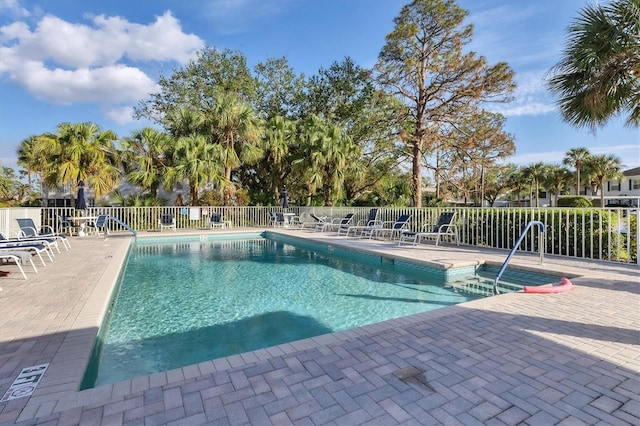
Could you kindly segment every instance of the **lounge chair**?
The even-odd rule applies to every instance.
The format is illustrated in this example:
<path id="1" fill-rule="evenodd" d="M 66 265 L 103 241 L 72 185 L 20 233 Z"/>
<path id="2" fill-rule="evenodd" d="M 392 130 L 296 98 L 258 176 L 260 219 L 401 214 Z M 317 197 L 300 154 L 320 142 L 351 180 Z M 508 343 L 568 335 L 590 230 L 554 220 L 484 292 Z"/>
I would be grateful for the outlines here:
<path id="1" fill-rule="evenodd" d="M 70 250 L 70 245 L 68 239 L 65 235 L 56 233 L 54 231 L 50 226 L 43 226 L 39 231 L 32 218 L 18 218 L 16 220 L 20 229 L 20 238 L 32 238 L 36 239 L 38 238 L 53 239 L 62 242 L 66 250 Z"/>
<path id="2" fill-rule="evenodd" d="M 443 212 L 439 217 L 437 222 L 433 227 L 428 224 L 423 225 L 423 231 L 419 232 L 403 231 L 400 237 L 398 245 L 400 246 L 403 242 L 411 242 L 414 246 L 424 238 L 436 238 L 436 247 L 443 236 L 449 236 L 454 237 L 457 245 L 459 245 L 457 227 L 454 222 L 456 213 L 454 212 Z"/>
<path id="3" fill-rule="evenodd" d="M 161 233 L 165 227 L 166 228 L 173 229 L 174 233 L 176 230 L 176 222 L 175 218 L 173 214 L 161 214 L 158 222 L 159 230 Z"/>
<path id="4" fill-rule="evenodd" d="M 396 236 L 400 236 L 403 231 L 408 225 L 411 219 L 412 215 L 408 214 L 400 216 L 395 222 L 387 221 L 382 223 L 382 226 L 378 227 L 372 227 L 369 229 L 364 229 L 359 237 L 362 238 L 368 237 L 370 239 L 376 237 L 383 237 L 387 235 L 390 240 L 394 239 Z"/>
<path id="5" fill-rule="evenodd" d="M 317 216 L 316 214 L 310 212 L 309 217 L 312 219 L 309 221 L 304 221 L 300 222 L 299 226 L 301 230 L 302 229 L 307 228 L 307 227 L 315 229 L 319 224 L 322 224 L 326 222 L 326 218 Z"/>
<path id="6" fill-rule="evenodd" d="M 210 228 L 219 228 L 232 227 L 231 223 L 232 222 L 223 220 L 222 216 L 221 214 L 216 212 L 212 212 L 210 217 L 210 221 L 209 224 Z"/>
<path id="7" fill-rule="evenodd" d="M 0 233 L 0 243 L 19 244 L 40 244 L 45 245 L 48 249 L 51 256 L 55 256 L 54 249 L 59 253 L 61 253 L 58 244 L 58 240 L 54 238 L 36 237 L 26 237 L 22 236 L 15 238 L 9 238 L 2 233 Z M 22 235 L 22 233 L 19 234 Z"/>
<path id="8" fill-rule="evenodd" d="M 326 222 L 320 223 L 316 225 L 316 231 L 325 232 L 338 231 L 343 228 L 346 230 L 349 226 L 353 225 L 354 213 L 348 213 L 345 217 L 341 219 L 337 218 L 330 222 Z"/>
<path id="9" fill-rule="evenodd" d="M 382 227 L 382 222 L 377 219 L 379 211 L 379 208 L 372 208 L 369 212 L 368 218 L 364 221 L 359 221 L 356 225 L 352 225 L 345 228 L 341 227 L 338 231 L 337 235 L 340 236 L 343 232 L 347 238 L 352 231 L 355 237 L 356 232 L 361 232 L 367 228 Z"/>
<path id="10" fill-rule="evenodd" d="M 43 266 L 47 266 L 41 254 L 41 253 L 45 252 L 51 262 L 53 262 L 53 258 L 47 245 L 41 243 L 16 241 L 8 240 L 10 241 L 4 242 L 0 241 L 0 251 L 6 252 L 9 251 L 25 251 L 31 253 L 35 253 L 39 258 Z"/>
<path id="11" fill-rule="evenodd" d="M 22 266 L 24 264 L 30 263 L 36 273 L 39 273 L 33 261 L 32 256 L 29 252 L 25 251 L 11 250 L 4 249 L 0 249 L 0 260 L 7 261 L 14 261 L 22 275 L 25 280 L 28 279 Z"/>

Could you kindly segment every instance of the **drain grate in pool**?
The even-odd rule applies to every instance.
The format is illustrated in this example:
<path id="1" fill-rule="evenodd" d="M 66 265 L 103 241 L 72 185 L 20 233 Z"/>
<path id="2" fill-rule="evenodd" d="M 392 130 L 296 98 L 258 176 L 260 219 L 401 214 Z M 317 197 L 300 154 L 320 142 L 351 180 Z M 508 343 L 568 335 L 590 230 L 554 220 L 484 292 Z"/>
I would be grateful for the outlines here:
<path id="1" fill-rule="evenodd" d="M 410 384 L 416 385 L 426 389 L 431 392 L 436 392 L 433 388 L 428 382 L 424 374 L 425 371 L 414 366 L 409 366 L 396 371 L 392 374 L 405 383 Z"/>

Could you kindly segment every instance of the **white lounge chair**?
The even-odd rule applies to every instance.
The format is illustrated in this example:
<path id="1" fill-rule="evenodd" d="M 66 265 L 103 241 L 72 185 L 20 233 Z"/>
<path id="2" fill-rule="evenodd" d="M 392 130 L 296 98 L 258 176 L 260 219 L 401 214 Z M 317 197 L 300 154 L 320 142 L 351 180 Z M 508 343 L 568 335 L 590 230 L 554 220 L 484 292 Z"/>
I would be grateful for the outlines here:
<path id="1" fill-rule="evenodd" d="M 371 239 L 375 237 L 382 237 L 387 236 L 391 240 L 400 235 L 405 230 L 409 223 L 411 219 L 412 215 L 406 214 L 402 215 L 394 222 L 389 221 L 383 222 L 382 226 L 378 227 L 372 227 L 369 229 L 364 229 L 361 234 L 359 238 L 363 238 L 367 237 Z"/>
<path id="2" fill-rule="evenodd" d="M 65 235 L 56 233 L 54 231 L 50 226 L 43 226 L 39 231 L 31 218 L 17 218 L 16 220 L 20 229 L 20 238 L 45 239 L 54 239 L 61 242 L 68 251 L 70 249 L 70 245 L 68 239 Z"/>
<path id="3" fill-rule="evenodd" d="M 355 225 L 339 228 L 337 234 L 338 236 L 344 233 L 344 235 L 348 237 L 353 231 L 354 236 L 359 232 L 361 232 L 365 229 L 377 227 L 382 227 L 382 222 L 377 219 L 379 211 L 378 207 L 370 209 L 368 218 L 364 221 L 360 221 Z"/>
<path id="4" fill-rule="evenodd" d="M 456 245 L 459 245 L 457 227 L 454 222 L 456 216 L 455 212 L 445 212 L 440 215 L 436 224 L 432 226 L 428 224 L 423 225 L 423 231 L 419 232 L 403 231 L 400 237 L 398 245 L 400 246 L 403 242 L 411 242 L 414 246 L 420 242 L 424 238 L 436 238 L 435 246 L 437 247 L 442 237 L 447 236 L 453 237 L 456 241 Z"/>

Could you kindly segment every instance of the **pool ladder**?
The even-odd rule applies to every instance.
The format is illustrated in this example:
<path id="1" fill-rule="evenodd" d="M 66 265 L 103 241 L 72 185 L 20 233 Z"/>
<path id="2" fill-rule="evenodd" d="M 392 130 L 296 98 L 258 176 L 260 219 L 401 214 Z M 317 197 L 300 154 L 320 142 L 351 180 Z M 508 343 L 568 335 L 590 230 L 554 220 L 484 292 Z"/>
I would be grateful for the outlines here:
<path id="1" fill-rule="evenodd" d="M 526 226 L 508 255 L 500 269 L 494 281 L 493 292 L 495 294 L 499 294 L 498 287 L 498 282 L 506 269 L 512 257 L 517 250 L 526 235 L 527 231 L 534 225 L 537 225 L 539 228 L 539 238 L 540 264 L 544 263 L 544 247 L 545 245 L 541 235 L 545 233 L 545 225 L 540 221 L 530 221 Z"/>

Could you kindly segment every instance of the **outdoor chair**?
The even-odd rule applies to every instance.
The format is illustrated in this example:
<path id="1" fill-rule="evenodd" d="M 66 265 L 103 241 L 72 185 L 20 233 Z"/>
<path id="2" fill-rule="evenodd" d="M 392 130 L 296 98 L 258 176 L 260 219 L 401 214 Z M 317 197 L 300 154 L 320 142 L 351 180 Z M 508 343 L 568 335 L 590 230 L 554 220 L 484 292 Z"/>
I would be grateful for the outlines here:
<path id="1" fill-rule="evenodd" d="M 325 223 L 326 219 L 324 217 L 320 217 L 318 216 L 314 213 L 309 213 L 309 216 L 310 220 L 302 219 L 300 223 L 299 224 L 299 228 L 301 229 L 310 228 L 314 229 L 320 224 Z"/>
<path id="2" fill-rule="evenodd" d="M 403 231 L 408 225 L 412 216 L 413 215 L 406 214 L 400 216 L 395 222 L 387 221 L 383 222 L 382 226 L 376 227 L 372 227 L 369 229 L 364 229 L 359 237 L 362 238 L 368 237 L 370 239 L 376 237 L 381 237 L 388 236 L 389 240 L 393 240 L 396 236 L 400 236 Z"/>
<path id="3" fill-rule="evenodd" d="M 175 233 L 176 229 L 176 222 L 175 218 L 173 214 L 161 214 L 158 223 L 159 227 L 159 231 L 161 232 L 166 228 L 172 229 Z"/>
<path id="4" fill-rule="evenodd" d="M 346 229 L 353 224 L 354 213 L 349 213 L 341 219 L 337 218 L 329 222 L 323 222 L 316 225 L 316 231 L 325 232 L 338 231 L 343 228 Z"/>
<path id="5" fill-rule="evenodd" d="M 20 238 L 32 238 L 36 239 L 40 238 L 51 239 L 62 242 L 66 250 L 70 250 L 70 245 L 68 239 L 65 235 L 56 233 L 54 231 L 50 226 L 43 226 L 39 231 L 32 218 L 17 218 L 16 220 L 20 229 Z"/>
<path id="6" fill-rule="evenodd" d="M 280 218 L 277 213 L 269 211 L 268 213 L 269 215 L 269 219 L 268 226 L 271 227 L 283 226 L 284 224 L 284 217 L 281 213 Z"/>
<path id="7" fill-rule="evenodd" d="M 5 240 L 6 242 L 0 241 L 0 251 L 6 252 L 7 251 L 25 251 L 29 253 L 34 253 L 40 260 L 43 266 L 46 266 L 46 263 L 43 258 L 41 254 L 44 252 L 48 257 L 51 262 L 53 262 L 53 258 L 50 250 L 47 245 L 41 243 L 10 240 Z"/>
<path id="8" fill-rule="evenodd" d="M 457 246 L 459 246 L 457 227 L 454 222 L 456 214 L 455 212 L 444 212 L 440 214 L 437 222 L 433 227 L 428 224 L 423 225 L 423 231 L 419 232 L 403 231 L 400 236 L 398 245 L 400 246 L 403 242 L 411 242 L 414 246 L 424 238 L 436 238 L 435 246 L 437 246 L 442 237 L 447 236 L 454 237 Z"/>
<path id="9" fill-rule="evenodd" d="M 369 212 L 368 218 L 364 221 L 360 221 L 355 225 L 339 228 L 337 234 L 338 236 L 344 233 L 344 235 L 348 237 L 353 230 L 354 237 L 358 232 L 361 232 L 365 229 L 369 228 L 380 227 L 382 226 L 382 222 L 377 219 L 379 211 L 379 208 L 372 208 Z"/>
<path id="10" fill-rule="evenodd" d="M 231 228 L 232 226 L 230 221 L 224 221 L 221 214 L 216 212 L 212 212 L 210 217 L 210 221 L 209 224 L 210 228 L 223 228 L 227 227 Z"/>
<path id="11" fill-rule="evenodd" d="M 35 272 L 35 273 L 39 273 L 36 267 L 31 254 L 27 251 L 9 250 L 0 248 L 0 260 L 5 261 L 13 261 L 16 265 L 21 273 L 24 279 L 27 280 L 27 276 L 22 266 L 30 263 Z"/>
<path id="12" fill-rule="evenodd" d="M 73 236 L 75 231 L 76 232 L 77 232 L 79 228 L 77 224 L 70 218 L 67 216 L 63 214 L 64 215 L 58 215 L 58 217 L 60 224 L 61 230 L 63 233 L 68 232 L 69 236 Z"/>
<path id="13" fill-rule="evenodd" d="M 105 236 L 109 235 L 109 230 L 106 225 L 108 220 L 109 220 L 110 216 L 106 215 L 98 215 L 95 221 L 88 223 L 88 227 L 91 227 L 96 235 L 101 236 L 104 232 Z"/>
<path id="14" fill-rule="evenodd" d="M 58 241 L 54 238 L 36 237 L 24 237 L 21 232 L 17 238 L 9 238 L 2 233 L 0 233 L 0 243 L 15 244 L 41 244 L 45 246 L 48 250 L 51 255 L 48 257 L 55 256 L 54 248 L 58 253 L 62 253 L 61 252 L 58 245 Z"/>

